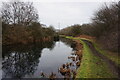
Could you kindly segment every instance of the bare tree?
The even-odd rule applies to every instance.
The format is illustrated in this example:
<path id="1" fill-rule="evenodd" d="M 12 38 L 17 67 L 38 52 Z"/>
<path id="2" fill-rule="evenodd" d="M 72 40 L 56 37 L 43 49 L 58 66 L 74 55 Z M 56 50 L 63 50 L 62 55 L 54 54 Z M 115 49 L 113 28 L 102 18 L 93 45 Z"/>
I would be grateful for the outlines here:
<path id="1" fill-rule="evenodd" d="M 29 26 L 31 23 L 36 22 L 37 22 L 39 17 L 38 18 L 37 10 L 34 8 L 33 3 L 29 2 L 21 2 L 17 1 L 15 2 L 3 3 L 1 12 L 2 14 L 2 21 L 7 24 L 21 25 L 25 26 Z"/>
<path id="2" fill-rule="evenodd" d="M 118 19 L 119 14 L 119 10 L 120 8 L 118 4 L 116 3 L 112 3 L 112 4 L 108 6 L 106 5 L 103 7 L 97 12 L 96 13 L 93 19 L 93 23 L 95 27 L 99 30 L 98 33 L 100 30 L 100 36 L 102 33 L 103 32 L 109 33 L 107 32 L 113 29 L 117 29 L 118 26 L 117 26 L 119 22 L 118 23 L 119 17 Z"/>
<path id="3" fill-rule="evenodd" d="M 96 36 L 99 41 L 103 44 L 104 44 L 104 48 L 106 48 L 113 51 L 118 51 L 118 39 L 119 35 L 118 32 L 119 32 L 118 28 L 120 24 L 120 1 L 119 3 L 115 2 L 113 3 L 109 4 L 111 5 L 106 5 L 96 12 L 95 17 L 94 15 L 92 26 L 95 26 L 91 29 L 93 29 L 93 32 L 92 32 L 94 36 Z"/>

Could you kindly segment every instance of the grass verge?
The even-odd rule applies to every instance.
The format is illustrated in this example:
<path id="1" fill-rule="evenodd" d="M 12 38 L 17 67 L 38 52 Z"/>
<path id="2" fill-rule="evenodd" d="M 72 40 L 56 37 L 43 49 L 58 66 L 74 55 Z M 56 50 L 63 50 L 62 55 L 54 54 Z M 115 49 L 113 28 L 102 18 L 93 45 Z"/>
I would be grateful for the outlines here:
<path id="1" fill-rule="evenodd" d="M 87 40 L 92 42 L 96 50 L 101 53 L 101 54 L 105 56 L 109 59 L 113 61 L 119 68 L 120 66 L 120 55 L 119 57 L 118 53 L 113 52 L 106 50 L 103 49 L 103 47 L 102 49 L 100 45 L 93 40 L 91 40 L 84 38 L 79 38 L 82 39 Z"/>
<path id="2" fill-rule="evenodd" d="M 93 42 L 96 49 L 98 51 L 109 59 L 113 61 L 113 63 L 114 61 L 116 65 L 120 67 L 120 56 L 118 56 L 118 53 L 112 52 L 107 50 L 103 50 L 99 45 L 99 44 Z"/>
<path id="3" fill-rule="evenodd" d="M 82 42 L 83 46 L 83 55 L 81 63 L 81 65 L 77 70 L 77 74 L 76 78 L 117 78 L 117 76 L 112 73 L 108 66 L 109 65 L 105 65 L 107 64 L 98 57 L 93 55 L 90 48 L 88 47 L 86 43 L 84 43 L 81 39 L 77 38 L 73 38 L 73 37 L 66 36 L 66 38 L 79 40 L 81 44 Z"/>

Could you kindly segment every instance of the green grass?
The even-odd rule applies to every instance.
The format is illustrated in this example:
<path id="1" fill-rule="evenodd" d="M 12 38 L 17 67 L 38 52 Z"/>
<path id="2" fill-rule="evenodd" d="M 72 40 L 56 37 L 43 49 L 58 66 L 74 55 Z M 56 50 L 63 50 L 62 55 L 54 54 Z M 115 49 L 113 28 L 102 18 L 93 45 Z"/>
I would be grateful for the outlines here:
<path id="1" fill-rule="evenodd" d="M 114 61 L 116 65 L 120 67 L 120 56 L 118 56 L 118 53 L 111 52 L 107 50 L 103 50 L 99 45 L 99 44 L 93 42 L 96 49 L 98 51 L 109 59 L 113 61 L 113 63 Z"/>
<path id="2" fill-rule="evenodd" d="M 116 76 L 114 75 L 110 72 L 110 70 L 104 61 L 103 61 L 98 57 L 93 55 L 89 47 L 83 42 L 82 43 L 84 47 L 83 50 L 83 54 L 82 61 L 80 62 L 82 62 L 80 67 L 79 68 L 77 72 L 78 73 L 76 77 L 77 78 L 112 78 Z"/>
<path id="3" fill-rule="evenodd" d="M 120 56 L 118 56 L 118 53 L 113 52 L 106 50 L 102 49 L 98 43 L 95 43 L 95 41 L 83 38 L 80 39 L 82 39 L 90 41 L 93 43 L 97 51 L 104 55 L 105 56 L 109 59 L 113 61 L 113 63 L 114 61 L 116 65 L 120 67 Z"/>
<path id="4" fill-rule="evenodd" d="M 77 70 L 77 74 L 76 78 L 116 78 L 117 76 L 112 73 L 108 66 L 109 65 L 105 65 L 107 64 L 98 57 L 93 55 L 90 49 L 86 44 L 87 43 L 84 43 L 81 39 L 77 38 L 73 38 L 73 37 L 66 36 L 66 38 L 73 39 L 79 39 L 80 41 L 83 45 L 83 55 L 81 63 L 81 65 Z"/>

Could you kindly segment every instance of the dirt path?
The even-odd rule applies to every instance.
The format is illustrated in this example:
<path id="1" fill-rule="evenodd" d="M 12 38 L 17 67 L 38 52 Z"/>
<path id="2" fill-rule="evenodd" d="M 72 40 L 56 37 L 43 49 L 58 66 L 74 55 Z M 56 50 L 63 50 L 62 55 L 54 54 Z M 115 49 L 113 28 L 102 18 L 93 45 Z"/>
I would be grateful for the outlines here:
<path id="1" fill-rule="evenodd" d="M 120 68 L 117 66 L 116 65 L 112 60 L 108 59 L 108 58 L 97 51 L 92 43 L 92 42 L 85 40 L 81 40 L 83 41 L 88 45 L 94 55 L 100 57 L 105 63 L 106 61 L 106 63 L 114 74 L 118 76 L 119 80 L 120 78 L 120 74 L 118 73 L 120 73 L 119 69 L 120 71 Z"/>

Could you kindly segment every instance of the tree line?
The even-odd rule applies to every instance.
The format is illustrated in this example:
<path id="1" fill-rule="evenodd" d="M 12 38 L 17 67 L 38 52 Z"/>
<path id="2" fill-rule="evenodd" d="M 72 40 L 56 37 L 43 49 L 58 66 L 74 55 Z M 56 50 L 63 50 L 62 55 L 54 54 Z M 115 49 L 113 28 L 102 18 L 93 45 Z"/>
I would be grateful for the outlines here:
<path id="1" fill-rule="evenodd" d="M 81 34 L 81 26 L 78 24 L 74 24 L 76 25 L 67 26 L 69 27 L 63 29 L 58 33 L 61 35 L 73 36 L 77 36 Z"/>
<path id="2" fill-rule="evenodd" d="M 52 39 L 53 35 L 54 37 L 55 29 L 54 30 L 53 26 L 45 27 L 42 26 L 44 25 L 39 22 L 39 16 L 37 11 L 34 7 L 32 2 L 27 2 L 13 1 L 15 2 L 10 2 L 4 3 L 3 2 L 1 11 L 2 19 L 2 39 L 3 45 L 6 44 L 16 44 L 20 43 L 24 44 L 31 43 L 39 41 L 44 41 Z"/>
<path id="3" fill-rule="evenodd" d="M 106 5 L 106 4 L 102 7 L 98 9 L 99 10 L 94 13 L 94 17 L 92 17 L 92 22 L 87 24 L 79 25 L 77 25 L 79 27 L 76 27 L 76 25 L 74 25 L 66 28 L 62 29 L 60 34 L 66 35 L 77 36 L 83 34 L 92 36 L 96 37 L 97 41 L 98 41 L 103 44 L 104 44 L 104 48 L 109 49 L 113 51 L 118 51 L 118 46 L 119 48 L 118 41 L 118 36 L 119 38 L 118 33 L 118 27 L 120 24 L 120 2 L 116 3 L 118 2 L 114 2 L 114 3 L 109 4 L 111 5 Z"/>

